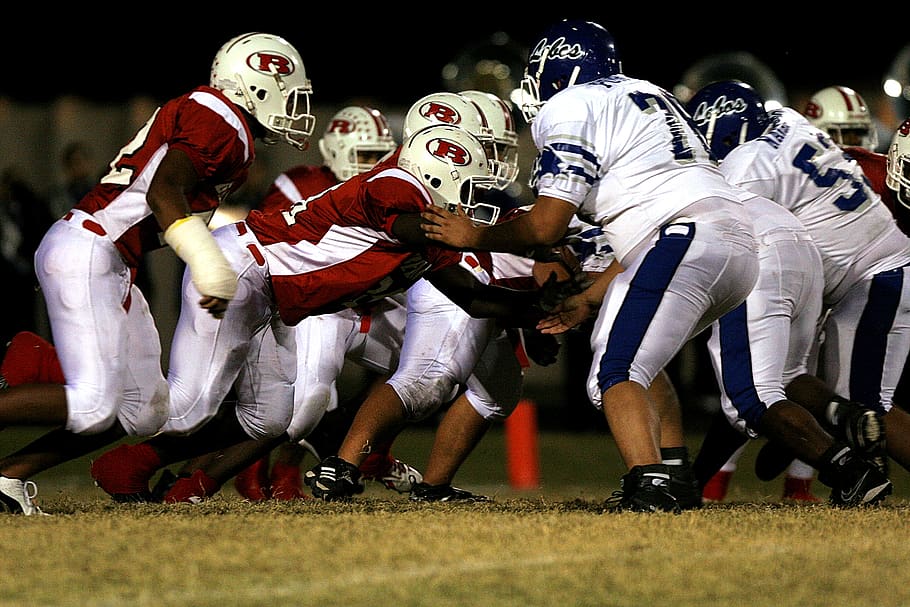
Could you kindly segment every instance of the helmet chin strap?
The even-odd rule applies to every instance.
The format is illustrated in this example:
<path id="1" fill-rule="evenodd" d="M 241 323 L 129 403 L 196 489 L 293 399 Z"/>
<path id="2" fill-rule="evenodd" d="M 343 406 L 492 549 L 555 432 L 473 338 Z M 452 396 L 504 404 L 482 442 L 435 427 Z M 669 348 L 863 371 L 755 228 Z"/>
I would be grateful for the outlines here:
<path id="1" fill-rule="evenodd" d="M 572 73 L 565 87 L 573 86 L 576 82 L 581 70 L 580 66 L 576 65 L 573 69 Z"/>
<path id="2" fill-rule="evenodd" d="M 738 143 L 741 144 L 747 141 L 747 135 L 749 124 L 750 123 L 744 122 L 741 126 L 740 130 L 739 139 Z"/>
<path id="3" fill-rule="evenodd" d="M 709 112 L 708 125 L 705 132 L 705 138 L 708 143 L 709 147 L 712 147 L 712 143 L 716 124 L 716 114 L 713 112 Z"/>

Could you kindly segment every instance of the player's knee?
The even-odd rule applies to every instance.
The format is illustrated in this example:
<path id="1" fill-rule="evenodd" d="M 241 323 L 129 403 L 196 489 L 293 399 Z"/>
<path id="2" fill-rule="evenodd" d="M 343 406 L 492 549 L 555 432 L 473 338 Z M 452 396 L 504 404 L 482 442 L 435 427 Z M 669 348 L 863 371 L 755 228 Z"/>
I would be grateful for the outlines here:
<path id="1" fill-rule="evenodd" d="M 439 409 L 442 405 L 454 399 L 458 389 L 458 384 L 452 377 L 444 376 L 438 376 L 434 378 L 424 377 L 416 381 L 406 381 L 389 382 L 398 394 L 404 405 L 407 418 L 414 421 L 419 421 L 429 416 Z"/>
<path id="2" fill-rule="evenodd" d="M 110 428 L 115 422 L 121 401 L 113 392 L 91 384 L 85 383 L 74 386 L 67 386 L 66 390 L 67 408 L 67 415 L 66 430 L 76 434 L 97 434 Z"/>
<path id="3" fill-rule="evenodd" d="M 599 396 L 617 384 L 630 380 L 631 378 L 628 370 L 616 370 L 607 372 L 603 370 L 597 375 L 596 381 L 599 401 Z"/>
<path id="4" fill-rule="evenodd" d="M 283 435 L 287 429 L 291 418 L 285 418 L 281 419 L 268 419 L 263 421 L 254 428 L 254 432 L 248 432 L 251 438 L 258 440 L 272 439 Z"/>
<path id="5" fill-rule="evenodd" d="M 329 386 L 320 386 L 304 395 L 298 395 L 295 400 L 294 413 L 287 429 L 287 433 L 292 441 L 297 441 L 307 436 L 312 432 L 328 409 L 337 402 L 337 392 Z"/>
<path id="6" fill-rule="evenodd" d="M 129 436 L 146 437 L 156 434 L 168 421 L 169 407 L 169 393 L 167 383 L 163 382 L 148 402 L 135 407 L 127 406 L 122 407 L 118 417 L 124 429 Z"/>
<path id="7" fill-rule="evenodd" d="M 292 401 L 290 400 L 283 405 L 279 402 L 272 403 L 266 408 L 260 403 L 249 405 L 238 404 L 235 409 L 237 419 L 245 432 L 253 440 L 263 440 L 275 438 L 285 434 L 292 419 L 293 410 Z"/>
<path id="8" fill-rule="evenodd" d="M 290 419 L 267 418 L 258 416 L 249 416 L 238 410 L 237 412 L 237 420 L 246 435 L 253 440 L 267 440 L 283 435 L 287 429 Z"/>
<path id="9" fill-rule="evenodd" d="M 112 427 L 117 418 L 116 411 L 112 409 L 103 411 L 95 410 L 88 414 L 84 413 L 73 413 L 69 414 L 66 426 L 67 430 L 75 434 L 89 435 L 104 432 Z"/>

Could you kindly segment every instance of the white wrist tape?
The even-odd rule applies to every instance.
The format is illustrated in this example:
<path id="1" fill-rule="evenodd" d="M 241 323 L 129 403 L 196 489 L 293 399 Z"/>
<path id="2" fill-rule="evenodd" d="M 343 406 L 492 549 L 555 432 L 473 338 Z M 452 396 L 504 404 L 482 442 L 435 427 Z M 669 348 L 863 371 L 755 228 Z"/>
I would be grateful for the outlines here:
<path id="1" fill-rule="evenodd" d="M 188 216 L 172 223 L 164 233 L 164 239 L 187 265 L 191 272 L 193 283 L 202 295 L 229 300 L 234 297 L 237 287 L 237 275 L 218 246 L 209 229 L 199 216 Z"/>

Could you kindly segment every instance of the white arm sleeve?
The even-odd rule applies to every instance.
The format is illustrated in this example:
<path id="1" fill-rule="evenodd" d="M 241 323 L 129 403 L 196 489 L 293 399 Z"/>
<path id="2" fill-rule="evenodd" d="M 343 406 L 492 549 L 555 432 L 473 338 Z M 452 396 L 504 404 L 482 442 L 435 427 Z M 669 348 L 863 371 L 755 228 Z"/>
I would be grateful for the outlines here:
<path id="1" fill-rule="evenodd" d="M 218 246 L 209 229 L 199 216 L 190 216 L 171 223 L 164 234 L 164 239 L 189 267 L 194 285 L 202 295 L 229 300 L 233 298 L 237 288 L 237 275 Z"/>

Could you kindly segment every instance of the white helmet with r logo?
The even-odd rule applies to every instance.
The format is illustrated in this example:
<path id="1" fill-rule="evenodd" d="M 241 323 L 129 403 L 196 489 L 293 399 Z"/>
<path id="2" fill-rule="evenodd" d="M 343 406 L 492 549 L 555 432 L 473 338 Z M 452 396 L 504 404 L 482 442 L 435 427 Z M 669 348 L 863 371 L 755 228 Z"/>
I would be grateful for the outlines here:
<path id="1" fill-rule="evenodd" d="M 412 133 L 404 142 L 399 156 L 398 165 L 416 177 L 428 191 L 435 205 L 453 211 L 459 206 L 477 223 L 492 224 L 498 220 L 500 209 L 497 205 L 485 203 L 478 199 L 483 193 L 496 185 L 496 179 L 490 174 L 489 165 L 483 145 L 476 137 L 464 129 L 448 125 L 439 124 L 429 126 Z"/>

